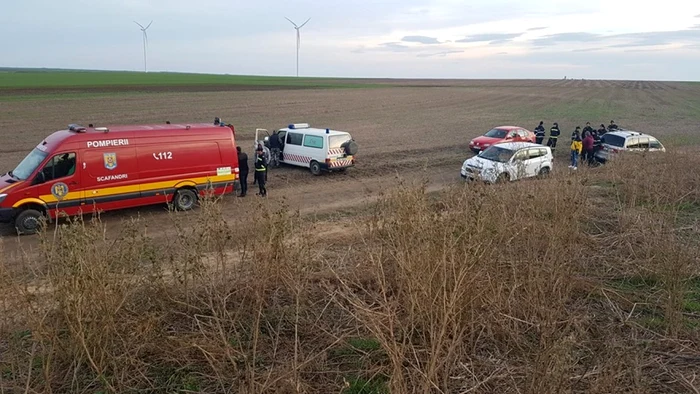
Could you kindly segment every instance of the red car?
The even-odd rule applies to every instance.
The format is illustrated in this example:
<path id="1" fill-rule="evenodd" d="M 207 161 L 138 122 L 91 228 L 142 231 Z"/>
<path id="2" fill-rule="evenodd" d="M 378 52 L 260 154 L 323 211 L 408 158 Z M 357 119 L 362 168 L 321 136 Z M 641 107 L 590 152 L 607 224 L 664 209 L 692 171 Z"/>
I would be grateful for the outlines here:
<path id="1" fill-rule="evenodd" d="M 534 133 L 524 128 L 516 126 L 500 126 L 493 129 L 481 136 L 475 138 L 470 141 L 469 147 L 473 152 L 477 153 L 495 144 L 502 142 L 530 142 L 535 143 L 536 138 Z"/>

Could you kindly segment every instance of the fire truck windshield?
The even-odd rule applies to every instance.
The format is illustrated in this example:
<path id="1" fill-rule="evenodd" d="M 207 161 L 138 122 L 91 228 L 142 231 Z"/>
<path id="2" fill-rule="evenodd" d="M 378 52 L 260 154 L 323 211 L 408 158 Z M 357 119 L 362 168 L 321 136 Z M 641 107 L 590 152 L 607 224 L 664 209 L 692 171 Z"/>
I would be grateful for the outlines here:
<path id="1" fill-rule="evenodd" d="M 25 180 L 29 178 L 29 177 L 43 161 L 47 157 L 47 153 L 41 151 L 35 148 L 26 156 L 12 172 L 12 176 L 20 180 Z"/>

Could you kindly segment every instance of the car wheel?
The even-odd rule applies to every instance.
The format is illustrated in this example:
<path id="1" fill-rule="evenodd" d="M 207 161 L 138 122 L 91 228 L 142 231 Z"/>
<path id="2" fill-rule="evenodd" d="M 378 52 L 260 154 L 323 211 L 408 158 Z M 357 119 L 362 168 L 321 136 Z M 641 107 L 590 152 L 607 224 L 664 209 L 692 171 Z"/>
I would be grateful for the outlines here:
<path id="1" fill-rule="evenodd" d="M 173 205 L 176 210 L 181 211 L 185 211 L 193 209 L 197 201 L 197 195 L 193 190 L 189 189 L 179 189 L 176 193 L 173 199 Z"/>
<path id="2" fill-rule="evenodd" d="M 496 183 L 506 183 L 510 181 L 510 177 L 509 174 L 505 173 L 501 173 L 497 178 Z"/>
<path id="3" fill-rule="evenodd" d="M 317 176 L 321 174 L 321 167 L 319 163 L 315 161 L 312 161 L 310 164 L 310 171 L 312 174 Z"/>
<path id="4" fill-rule="evenodd" d="M 43 224 L 43 213 L 37 210 L 31 209 L 26 209 L 17 216 L 15 220 L 15 226 L 19 234 L 24 235 L 29 235 L 36 234 L 41 228 Z"/>
<path id="5" fill-rule="evenodd" d="M 549 167 L 544 167 L 539 170 L 538 175 L 539 178 L 545 178 L 550 174 L 550 170 Z"/>

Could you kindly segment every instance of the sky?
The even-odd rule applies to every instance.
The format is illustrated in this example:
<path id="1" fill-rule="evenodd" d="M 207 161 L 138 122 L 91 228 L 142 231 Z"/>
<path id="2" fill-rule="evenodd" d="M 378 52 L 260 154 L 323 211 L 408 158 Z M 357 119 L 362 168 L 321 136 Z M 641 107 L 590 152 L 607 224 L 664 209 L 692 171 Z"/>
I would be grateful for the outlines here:
<path id="1" fill-rule="evenodd" d="M 300 24 L 311 18 L 301 30 L 300 76 L 391 78 L 562 78 L 700 81 L 700 0 L 510 0 L 247 0 L 1 0 L 0 5 L 0 67 L 39 67 L 143 71 L 144 67 L 142 34 L 134 20 L 144 25 L 154 20 L 148 31 L 148 70 L 185 72 L 291 76 L 296 74 L 296 32 L 286 17 Z"/>

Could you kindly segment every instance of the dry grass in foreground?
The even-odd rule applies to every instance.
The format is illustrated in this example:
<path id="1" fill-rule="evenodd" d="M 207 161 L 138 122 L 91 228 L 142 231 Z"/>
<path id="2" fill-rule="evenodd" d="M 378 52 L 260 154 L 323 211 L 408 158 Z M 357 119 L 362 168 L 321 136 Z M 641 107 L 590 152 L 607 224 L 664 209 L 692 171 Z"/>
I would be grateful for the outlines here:
<path id="1" fill-rule="evenodd" d="M 700 174 L 687 169 L 700 167 L 696 155 L 631 157 L 603 168 L 501 186 L 461 185 L 430 195 L 418 184 L 401 185 L 381 199 L 367 216 L 343 219 L 350 234 L 329 243 L 322 227 L 307 223 L 285 209 L 259 205 L 256 222 L 229 224 L 223 220 L 217 200 L 204 200 L 199 215 L 172 214 L 171 224 L 179 234 L 162 245 L 151 242 L 141 220 L 126 222 L 120 238 L 106 239 L 102 223 L 77 221 L 42 234 L 42 257 L 19 268 L 2 264 L 0 392 L 65 392 L 378 393 L 697 393 L 700 388 L 700 277 L 698 273 L 698 221 L 700 210 Z"/>

